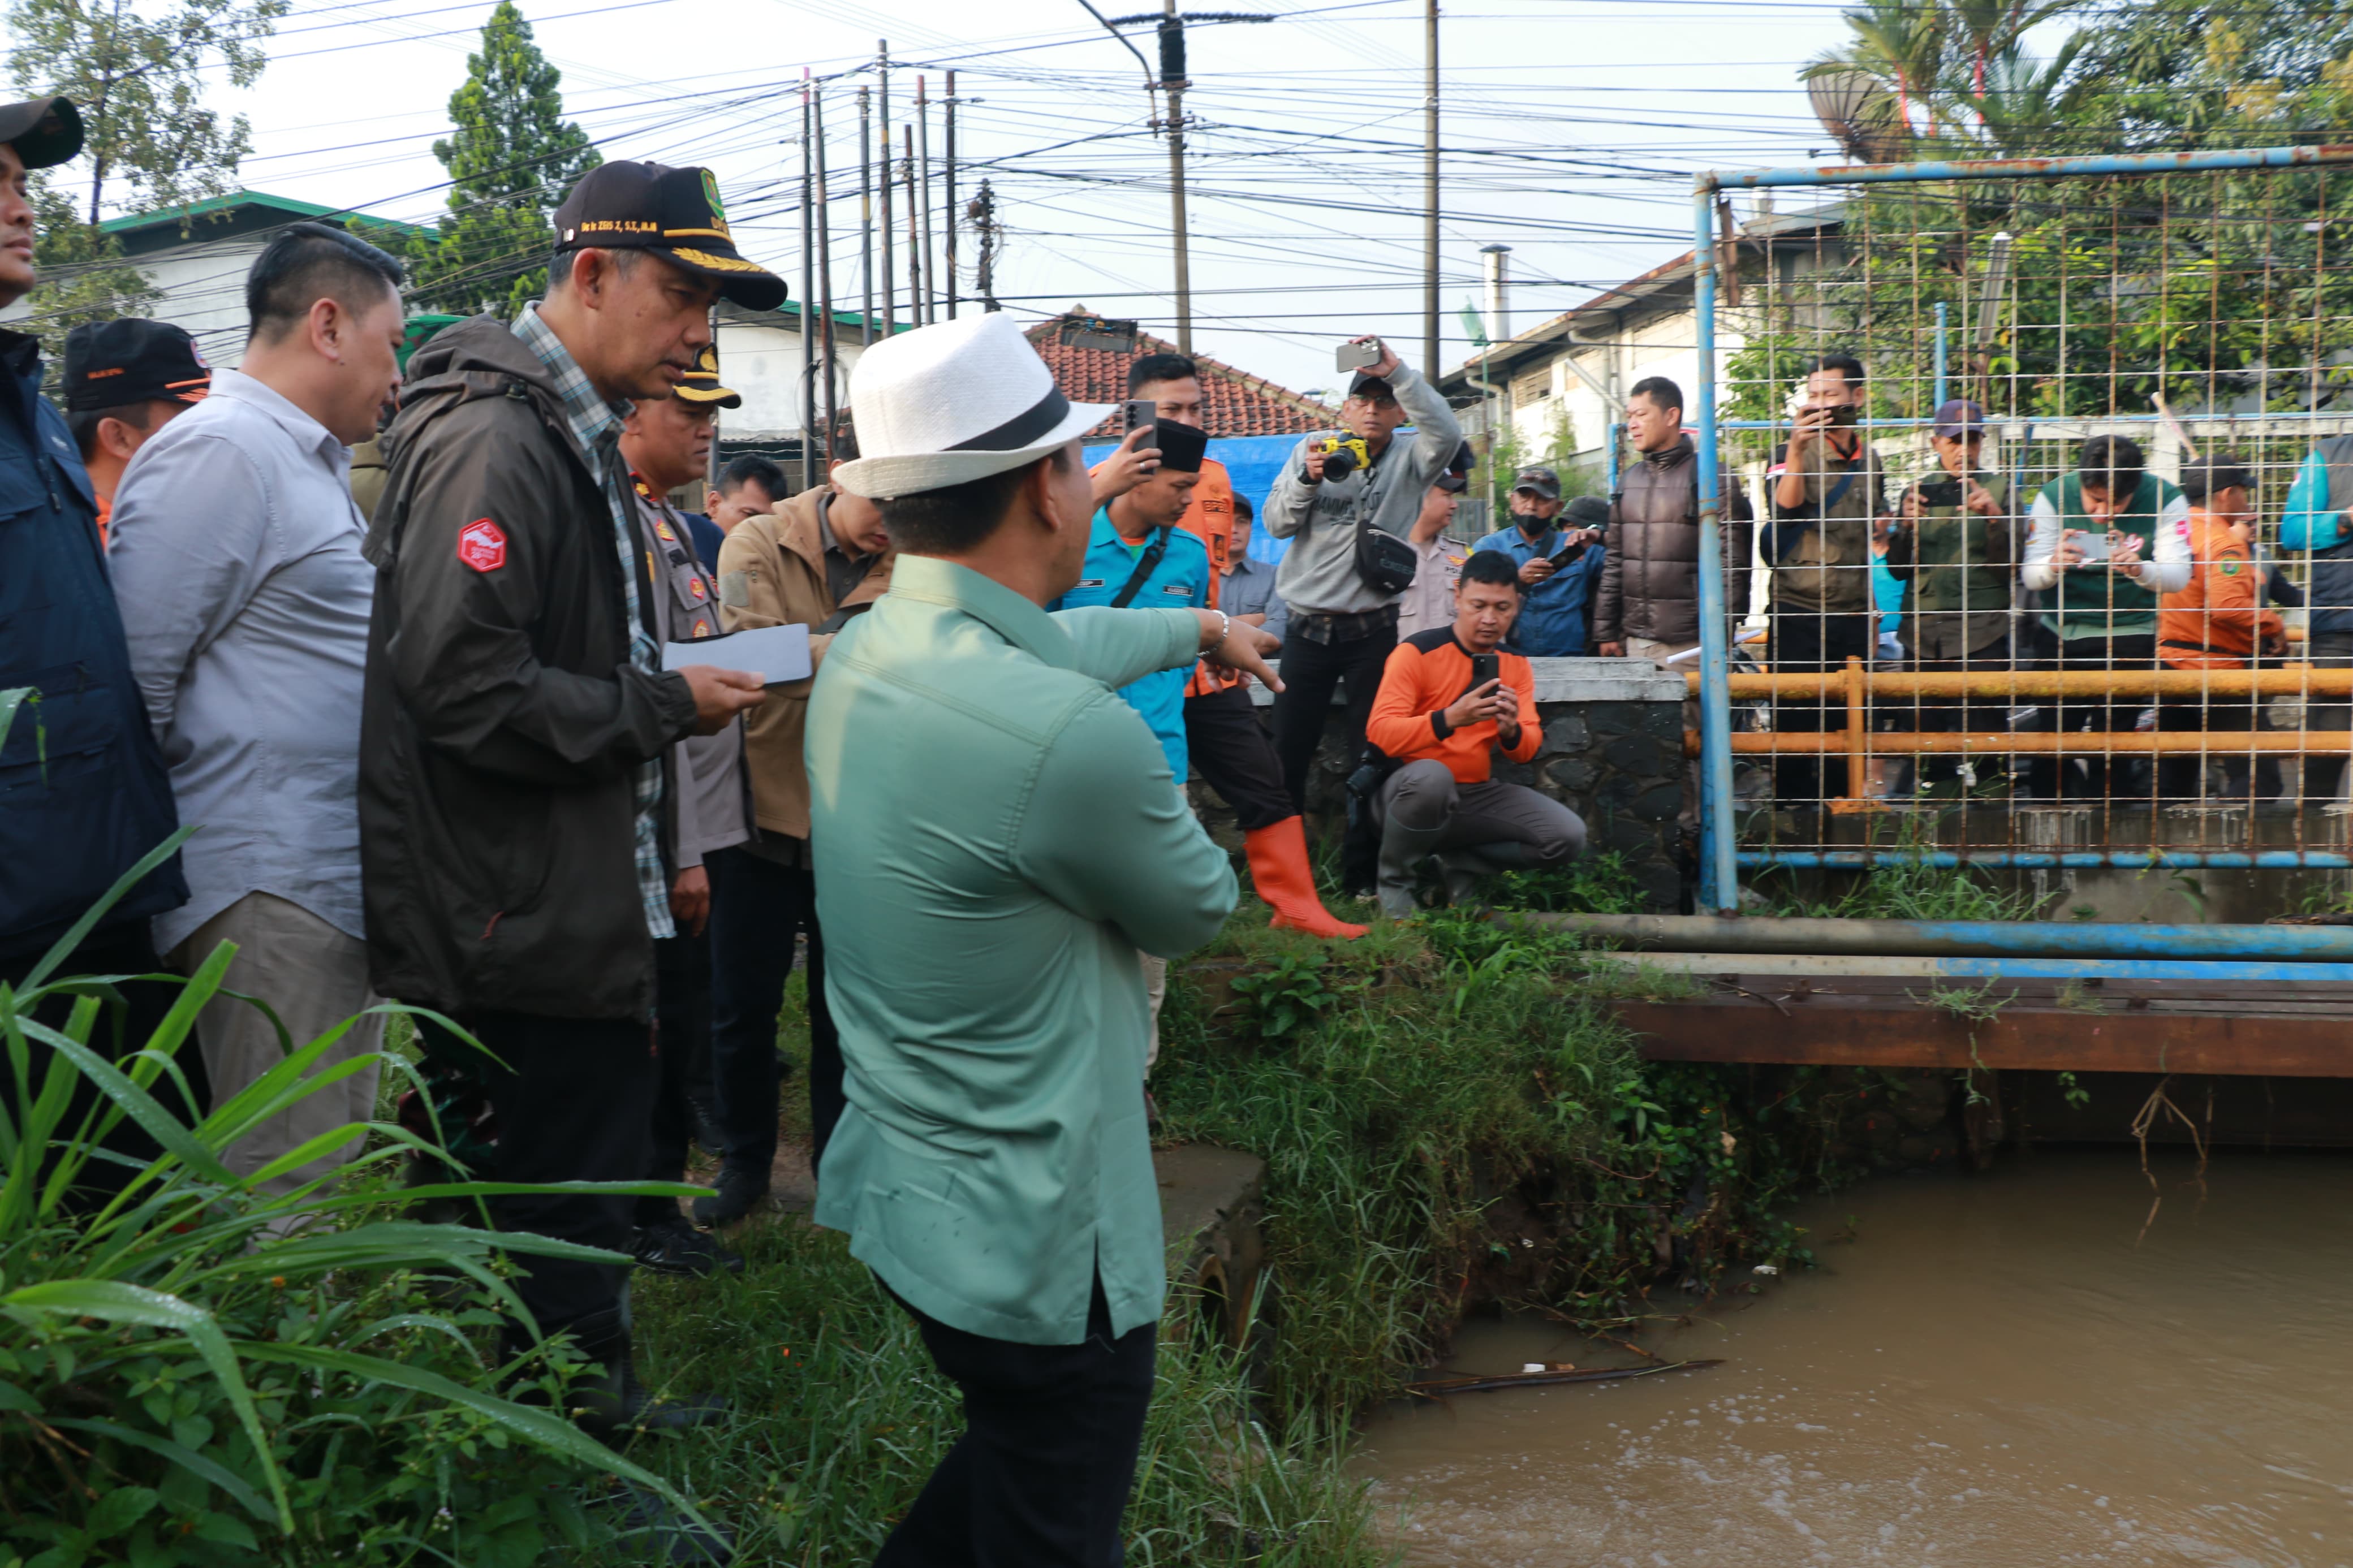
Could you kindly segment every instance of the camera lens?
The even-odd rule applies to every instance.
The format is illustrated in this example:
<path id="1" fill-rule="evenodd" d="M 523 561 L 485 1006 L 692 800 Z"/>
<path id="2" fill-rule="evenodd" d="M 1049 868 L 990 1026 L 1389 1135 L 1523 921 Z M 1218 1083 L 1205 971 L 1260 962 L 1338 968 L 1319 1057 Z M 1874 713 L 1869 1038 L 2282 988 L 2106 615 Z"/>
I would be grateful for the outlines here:
<path id="1" fill-rule="evenodd" d="M 1357 462 L 1351 447 L 1335 447 L 1327 452 L 1324 458 L 1324 476 L 1326 482 L 1342 479 L 1353 471 Z"/>

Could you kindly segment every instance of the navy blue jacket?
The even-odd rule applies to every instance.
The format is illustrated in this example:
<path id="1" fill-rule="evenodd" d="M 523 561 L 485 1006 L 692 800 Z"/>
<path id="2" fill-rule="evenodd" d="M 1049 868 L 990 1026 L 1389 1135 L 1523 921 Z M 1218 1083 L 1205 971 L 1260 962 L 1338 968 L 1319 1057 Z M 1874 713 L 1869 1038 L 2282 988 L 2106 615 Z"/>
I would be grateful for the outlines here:
<path id="1" fill-rule="evenodd" d="M 20 707 L 0 753 L 0 962 L 38 956 L 132 864 L 176 829 L 177 820 L 167 773 L 131 671 L 124 634 L 97 533 L 94 493 L 63 417 L 40 396 L 38 343 L 26 333 L 0 330 L 0 689 L 34 687 L 41 700 Z M 176 855 L 131 890 L 99 929 L 120 928 L 177 906 L 189 896 Z"/>

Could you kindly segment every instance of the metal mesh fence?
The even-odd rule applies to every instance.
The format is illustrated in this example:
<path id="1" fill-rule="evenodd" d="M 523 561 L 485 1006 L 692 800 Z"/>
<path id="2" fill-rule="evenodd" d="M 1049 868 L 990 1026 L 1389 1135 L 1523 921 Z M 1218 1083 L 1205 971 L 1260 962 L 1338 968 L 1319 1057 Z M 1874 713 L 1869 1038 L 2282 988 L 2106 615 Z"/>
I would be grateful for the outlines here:
<path id="1" fill-rule="evenodd" d="M 2026 165 L 1925 165 L 1849 185 L 1856 171 L 1781 171 L 1721 179 L 1771 193 L 1737 229 L 1721 195 L 1701 195 L 1713 273 L 1699 300 L 1717 375 L 1701 426 L 1756 511 L 1749 602 L 1725 605 L 1736 630 L 1724 669 L 1731 789 L 1711 791 L 1710 830 L 1741 866 L 1861 863 L 1896 850 L 1987 864 L 2348 864 L 2347 759 L 2353 747 L 2353 173 L 2332 149 L 2213 155 L 2280 165 L 2204 169 L 2089 158 Z"/>

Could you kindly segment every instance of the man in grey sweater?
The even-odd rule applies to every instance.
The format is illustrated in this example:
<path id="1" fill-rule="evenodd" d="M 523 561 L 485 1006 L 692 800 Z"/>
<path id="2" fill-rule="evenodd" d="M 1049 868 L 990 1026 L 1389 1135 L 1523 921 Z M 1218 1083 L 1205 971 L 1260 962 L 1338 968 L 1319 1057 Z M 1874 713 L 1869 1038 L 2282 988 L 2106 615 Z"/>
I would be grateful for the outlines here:
<path id="1" fill-rule="evenodd" d="M 1304 810 L 1311 768 L 1335 690 L 1346 682 L 1347 724 L 1341 756 L 1353 766 L 1388 656 L 1397 644 L 1399 595 L 1370 587 L 1356 572 L 1358 522 L 1406 539 L 1419 514 L 1424 496 L 1461 442 L 1461 431 L 1443 396 L 1384 343 L 1381 359 L 1355 377 L 1339 415 L 1346 432 L 1364 441 L 1370 462 L 1326 479 L 1326 436 L 1303 437 L 1269 495 L 1264 523 L 1273 536 L 1292 542 L 1278 572 L 1277 590 L 1291 610 L 1282 664 L 1284 690 L 1273 702 L 1272 739 L 1293 799 Z M 1408 439 L 1394 438 L 1409 423 Z"/>

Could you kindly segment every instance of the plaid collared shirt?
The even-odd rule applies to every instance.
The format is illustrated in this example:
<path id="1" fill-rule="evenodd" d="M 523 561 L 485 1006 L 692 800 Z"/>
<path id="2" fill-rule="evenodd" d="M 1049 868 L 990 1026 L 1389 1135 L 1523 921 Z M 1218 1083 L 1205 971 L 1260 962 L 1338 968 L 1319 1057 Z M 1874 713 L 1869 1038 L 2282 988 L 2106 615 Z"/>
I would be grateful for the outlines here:
<path id="1" fill-rule="evenodd" d="M 659 651 L 642 617 L 638 574 L 638 540 L 635 497 L 617 447 L 629 405 L 608 403 L 599 395 L 563 343 L 540 318 L 536 302 L 526 306 L 511 330 L 548 367 L 561 398 L 571 431 L 596 467 L 596 477 L 608 501 L 624 584 L 632 664 L 649 672 L 660 669 Z M 670 879 L 659 848 L 659 818 L 663 799 L 663 768 L 659 757 L 641 765 L 634 776 L 635 855 L 646 920 L 651 936 L 659 941 L 675 935 L 670 907 Z"/>

